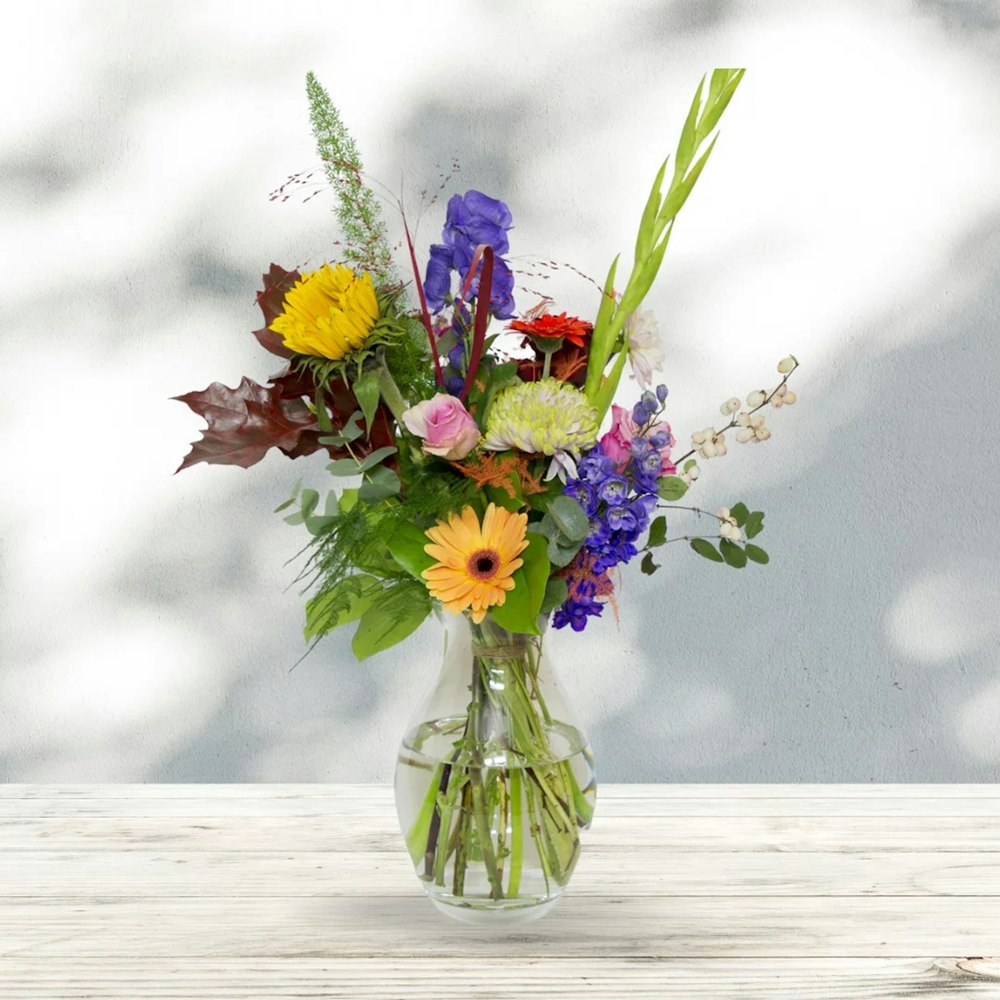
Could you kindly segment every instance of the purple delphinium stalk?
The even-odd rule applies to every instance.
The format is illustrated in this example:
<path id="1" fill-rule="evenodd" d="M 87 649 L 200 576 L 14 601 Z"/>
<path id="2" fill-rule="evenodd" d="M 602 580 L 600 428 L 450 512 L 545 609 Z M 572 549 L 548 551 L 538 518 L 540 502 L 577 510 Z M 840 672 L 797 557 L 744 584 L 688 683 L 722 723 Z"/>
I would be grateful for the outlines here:
<path id="1" fill-rule="evenodd" d="M 490 295 L 490 310 L 497 319 L 508 319 L 514 316 L 513 275 L 503 255 L 510 249 L 507 234 L 512 224 L 512 216 L 506 203 L 471 189 L 464 196 L 454 195 L 449 201 L 442 235 L 443 243 L 431 245 L 424 286 L 425 295 L 431 312 L 438 313 L 451 295 L 452 271 L 457 271 L 461 282 L 470 270 L 477 247 L 486 244 L 494 250 L 492 285 Z M 470 291 L 474 296 L 478 291 L 478 274 L 471 280 Z"/>
<path id="2" fill-rule="evenodd" d="M 629 459 L 622 470 L 604 451 L 600 443 L 582 456 L 577 465 L 577 477 L 567 481 L 563 492 L 578 501 L 590 519 L 590 532 L 577 556 L 564 573 L 568 588 L 568 598 L 554 613 L 553 626 L 558 629 L 568 625 L 576 631 L 583 631 L 589 618 L 601 615 L 603 603 L 596 598 L 611 594 L 612 587 L 608 572 L 616 566 L 626 563 L 638 554 L 637 541 L 648 528 L 658 500 L 657 488 L 663 467 L 661 449 L 669 445 L 669 435 L 664 431 L 655 431 L 647 437 L 641 434 L 631 439 Z M 661 412 L 666 395 L 665 387 L 658 387 L 656 393 L 646 391 L 633 410 L 633 419 L 639 428 L 650 428 Z"/>

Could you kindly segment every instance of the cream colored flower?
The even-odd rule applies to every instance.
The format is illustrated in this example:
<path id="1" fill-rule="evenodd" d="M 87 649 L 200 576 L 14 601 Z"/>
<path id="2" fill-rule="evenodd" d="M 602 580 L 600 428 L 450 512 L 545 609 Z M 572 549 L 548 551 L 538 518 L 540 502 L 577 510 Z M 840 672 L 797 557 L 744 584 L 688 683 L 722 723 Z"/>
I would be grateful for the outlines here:
<path id="1" fill-rule="evenodd" d="M 625 332 L 627 340 L 629 359 L 634 377 L 642 389 L 648 389 L 652 383 L 653 372 L 662 370 L 664 363 L 664 354 L 654 315 L 651 311 L 631 312 L 625 324 Z"/>
<path id="2" fill-rule="evenodd" d="M 723 456 L 727 453 L 725 438 L 723 433 L 717 433 L 713 428 L 709 427 L 692 434 L 692 443 L 702 457 L 706 459 Z"/>

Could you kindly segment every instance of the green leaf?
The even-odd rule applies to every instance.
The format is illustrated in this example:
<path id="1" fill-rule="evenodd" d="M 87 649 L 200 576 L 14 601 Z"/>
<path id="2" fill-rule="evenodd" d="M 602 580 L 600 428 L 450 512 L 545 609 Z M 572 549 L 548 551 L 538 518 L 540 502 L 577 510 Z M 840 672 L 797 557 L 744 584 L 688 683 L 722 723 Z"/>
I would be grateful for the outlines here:
<path id="1" fill-rule="evenodd" d="M 568 586 L 565 579 L 561 577 L 550 577 L 546 586 L 540 610 L 540 615 L 546 615 L 564 603 L 568 596 Z"/>
<path id="2" fill-rule="evenodd" d="M 541 536 L 530 532 L 526 535 L 529 545 L 520 556 L 525 562 L 513 573 L 514 588 L 507 592 L 504 604 L 492 608 L 491 613 L 494 620 L 499 626 L 513 632 L 538 634 L 537 621 L 544 596 L 551 567 L 547 552 L 547 541 Z"/>
<path id="3" fill-rule="evenodd" d="M 353 509 L 356 505 L 359 499 L 358 495 L 359 491 L 353 488 L 343 490 L 339 499 L 339 511 L 346 513 Z"/>
<path id="4" fill-rule="evenodd" d="M 319 499 L 319 495 L 317 491 L 313 489 L 304 489 L 301 494 L 300 499 L 301 511 L 303 518 L 309 517 L 315 510 L 318 505 Z"/>
<path id="5" fill-rule="evenodd" d="M 570 496 L 562 494 L 553 498 L 547 507 L 546 516 L 552 520 L 563 536 L 572 541 L 582 541 L 590 532 L 590 520 L 582 506 Z"/>
<path id="6" fill-rule="evenodd" d="M 394 446 L 386 446 L 374 450 L 359 461 L 353 458 L 339 459 L 329 463 L 326 468 L 334 475 L 341 476 L 361 474 L 372 468 L 397 451 Z"/>
<path id="7" fill-rule="evenodd" d="M 411 522 L 402 522 L 388 540 L 388 551 L 403 570 L 424 583 L 422 575 L 423 570 L 434 564 L 436 560 L 424 551 L 424 546 L 431 542 L 421 528 Z"/>
<path id="8" fill-rule="evenodd" d="M 309 640 L 326 634 L 337 627 L 358 619 L 373 605 L 381 591 L 379 581 L 374 577 L 364 573 L 345 578 L 327 591 L 309 600 L 306 604 L 305 640 Z"/>
<path id="9" fill-rule="evenodd" d="M 396 472 L 388 468 L 380 466 L 371 469 L 368 473 L 358 492 L 359 499 L 369 502 L 379 501 L 398 494 L 401 487 L 400 479 Z"/>
<path id="10" fill-rule="evenodd" d="M 764 512 L 759 511 L 754 511 L 748 515 L 746 524 L 742 526 L 748 539 L 756 537 L 763 529 Z"/>
<path id="11" fill-rule="evenodd" d="M 663 163 L 655 178 L 642 215 L 637 236 L 634 260 L 641 260 L 647 257 L 654 241 L 654 226 L 662 198 L 661 189 L 669 157 Z"/>
<path id="12" fill-rule="evenodd" d="M 759 564 L 767 564 L 769 561 L 769 556 L 767 552 L 758 546 L 748 543 L 745 547 L 745 553 L 747 558 Z"/>
<path id="13" fill-rule="evenodd" d="M 719 548 L 726 563 L 734 568 L 742 568 L 746 566 L 747 562 L 747 556 L 742 547 L 728 539 L 724 538 L 719 541 Z"/>
<path id="14" fill-rule="evenodd" d="M 651 575 L 657 571 L 661 565 L 654 563 L 651 551 L 646 553 L 641 561 L 640 568 L 645 575 Z"/>
<path id="15" fill-rule="evenodd" d="M 360 472 L 365 472 L 373 468 L 384 460 L 397 452 L 396 448 L 392 446 L 384 446 L 373 451 L 363 457 L 358 466 Z"/>
<path id="16" fill-rule="evenodd" d="M 690 544 L 692 549 L 700 555 L 712 561 L 720 563 L 724 562 L 723 556 L 719 553 L 711 542 L 703 538 L 696 538 L 691 540 Z"/>
<path id="17" fill-rule="evenodd" d="M 680 499 L 685 495 L 688 490 L 688 484 L 683 478 L 673 475 L 669 475 L 659 479 L 657 489 L 658 495 L 663 499 L 669 501 L 675 501 Z"/>
<path id="18" fill-rule="evenodd" d="M 319 444 L 341 446 L 355 440 L 364 433 L 358 422 L 363 416 L 361 410 L 356 410 L 351 415 L 346 423 L 337 433 L 319 438 Z"/>
<path id="19" fill-rule="evenodd" d="M 369 609 L 361 616 L 358 627 L 352 641 L 352 649 L 356 657 L 361 660 L 391 647 L 413 633 L 423 622 L 431 610 L 431 604 L 428 596 L 425 602 L 416 602 L 401 609 L 393 604 L 388 606 L 377 604 Z"/>
<path id="20" fill-rule="evenodd" d="M 370 433 L 376 410 L 381 396 L 378 373 L 374 370 L 369 369 L 362 372 L 360 376 L 353 382 L 353 391 L 360 405 L 367 429 L 366 438 Z"/>
<path id="21" fill-rule="evenodd" d="M 657 547 L 662 545 L 666 542 L 667 534 L 667 525 L 665 516 L 660 515 L 653 520 L 650 525 L 647 543 L 648 547 Z"/>
<path id="22" fill-rule="evenodd" d="M 692 469 L 696 467 L 697 463 L 695 459 L 691 458 L 686 461 L 683 467 L 683 471 L 688 474 Z"/>
<path id="23" fill-rule="evenodd" d="M 749 515 L 749 511 L 744 503 L 739 502 L 730 509 L 730 514 L 735 520 L 738 526 L 742 528 L 747 522 Z"/>
<path id="24" fill-rule="evenodd" d="M 687 117 L 684 123 L 676 152 L 675 179 L 679 179 L 687 170 L 697 148 L 696 129 L 701 110 L 702 100 L 702 93 L 705 80 L 703 76 L 698 86 Z"/>

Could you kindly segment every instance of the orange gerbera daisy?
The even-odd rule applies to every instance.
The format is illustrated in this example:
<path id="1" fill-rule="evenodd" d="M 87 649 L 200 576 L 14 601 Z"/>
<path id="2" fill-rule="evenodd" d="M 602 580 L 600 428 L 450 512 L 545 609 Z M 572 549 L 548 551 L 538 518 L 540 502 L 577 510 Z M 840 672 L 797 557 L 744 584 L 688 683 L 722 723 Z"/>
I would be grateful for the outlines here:
<path id="1" fill-rule="evenodd" d="M 586 338 L 593 330 L 592 324 L 577 317 L 570 317 L 564 312 L 558 315 L 544 313 L 531 321 L 517 320 L 509 324 L 509 329 L 543 339 L 562 338 L 579 347 L 584 347 Z"/>
<path id="2" fill-rule="evenodd" d="M 481 526 L 473 507 L 466 506 L 460 514 L 453 514 L 425 531 L 430 543 L 424 546 L 425 552 L 439 561 L 422 572 L 431 595 L 442 602 L 446 610 L 457 614 L 471 608 L 470 615 L 474 623 L 481 623 L 489 608 L 505 602 L 507 592 L 514 588 L 513 574 L 524 562 L 519 556 L 529 544 L 526 538 L 527 517 L 525 513 L 514 514 L 490 502 L 485 512 Z"/>

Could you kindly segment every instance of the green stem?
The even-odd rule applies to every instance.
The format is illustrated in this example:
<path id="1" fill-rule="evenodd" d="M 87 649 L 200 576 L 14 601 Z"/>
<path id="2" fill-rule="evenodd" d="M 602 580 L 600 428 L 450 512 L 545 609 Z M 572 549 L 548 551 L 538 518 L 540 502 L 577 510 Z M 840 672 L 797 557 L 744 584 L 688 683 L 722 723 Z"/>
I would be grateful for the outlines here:
<path id="1" fill-rule="evenodd" d="M 516 898 L 519 893 L 523 859 L 523 823 L 522 778 L 520 769 L 513 769 L 510 775 L 510 786 L 509 793 L 511 812 L 511 832 L 509 878 L 507 893 L 508 898 Z"/>

